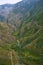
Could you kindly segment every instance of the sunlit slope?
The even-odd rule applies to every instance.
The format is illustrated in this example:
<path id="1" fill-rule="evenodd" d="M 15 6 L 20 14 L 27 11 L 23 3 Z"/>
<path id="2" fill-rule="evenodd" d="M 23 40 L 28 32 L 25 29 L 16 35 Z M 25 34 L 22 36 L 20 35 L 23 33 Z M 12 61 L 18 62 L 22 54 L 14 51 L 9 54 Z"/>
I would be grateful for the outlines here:
<path id="1" fill-rule="evenodd" d="M 19 65 L 20 64 L 19 61 L 19 57 L 17 53 L 13 50 L 11 48 L 12 45 L 16 39 L 12 34 L 15 29 L 14 28 L 12 25 L 9 25 L 5 23 L 0 23 L 0 65 L 13 65 L 11 64 Z"/>

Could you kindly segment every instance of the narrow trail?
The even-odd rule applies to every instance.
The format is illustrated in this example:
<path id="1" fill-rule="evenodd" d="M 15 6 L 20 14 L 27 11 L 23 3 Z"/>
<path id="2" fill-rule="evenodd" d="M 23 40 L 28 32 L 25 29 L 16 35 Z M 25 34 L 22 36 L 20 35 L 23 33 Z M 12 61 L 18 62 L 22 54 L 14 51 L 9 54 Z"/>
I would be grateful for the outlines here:
<path id="1" fill-rule="evenodd" d="M 9 52 L 11 63 L 11 65 L 14 65 L 13 58 L 13 52 L 11 48 L 11 45 L 9 45 Z"/>
<path id="2" fill-rule="evenodd" d="M 14 65 L 13 58 L 12 54 L 13 54 L 12 50 L 10 50 L 10 53 L 11 65 Z"/>

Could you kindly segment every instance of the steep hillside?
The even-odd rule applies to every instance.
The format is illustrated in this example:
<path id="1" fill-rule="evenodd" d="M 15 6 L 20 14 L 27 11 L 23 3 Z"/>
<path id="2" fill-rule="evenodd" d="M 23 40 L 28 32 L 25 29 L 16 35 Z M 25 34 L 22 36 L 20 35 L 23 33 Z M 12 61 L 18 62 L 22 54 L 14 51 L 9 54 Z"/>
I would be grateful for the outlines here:
<path id="1" fill-rule="evenodd" d="M 3 7 L 1 11 L 0 12 L 1 12 L 0 15 L 1 17 L 2 15 L 2 18 L 0 17 L 0 22 L 1 20 L 0 25 L 0 65 L 43 65 L 43 0 L 24 0 L 14 5 L 13 3 L 13 5 L 9 4 L 5 5 L 7 4 L 3 5 L 1 5 L 0 8 Z M 6 12 L 2 14 L 2 11 Z"/>
<path id="2" fill-rule="evenodd" d="M 37 3 L 37 0 L 28 0 L 30 1 L 26 0 L 24 0 L 16 4 L 8 4 L 0 5 L 0 20 L 1 22 L 5 22 L 9 24 L 9 23 L 12 24 L 17 28 L 19 28 L 21 26 L 23 17 L 26 15 L 29 17 L 30 16 L 34 13 L 33 10 L 35 10 L 39 9 L 38 8 L 36 5 L 39 4 L 38 6 L 41 4 Z M 43 7 L 42 5 L 41 9 Z M 34 5 L 35 3 L 35 6 Z M 34 8 L 35 8 L 36 9 L 34 9 Z M 31 11 L 32 11 L 32 12 L 31 13 Z"/>

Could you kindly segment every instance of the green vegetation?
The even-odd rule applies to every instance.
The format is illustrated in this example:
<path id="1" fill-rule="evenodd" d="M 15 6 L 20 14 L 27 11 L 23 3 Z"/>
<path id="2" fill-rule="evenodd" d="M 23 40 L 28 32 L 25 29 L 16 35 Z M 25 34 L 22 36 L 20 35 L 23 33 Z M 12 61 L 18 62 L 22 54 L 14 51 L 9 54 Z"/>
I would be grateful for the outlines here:
<path id="1" fill-rule="evenodd" d="M 21 11 L 21 8 L 18 7 L 17 10 L 16 8 L 14 12 L 17 16 L 17 12 L 19 15 L 18 11 L 19 12 L 20 9 L 20 12 L 24 13 L 23 14 L 21 21 L 22 21 L 21 25 L 19 27 L 15 27 L 17 26 L 16 24 L 13 28 L 13 26 L 8 24 L 4 22 L 0 22 L 0 65 L 43 65 L 43 10 L 42 6 L 43 8 L 42 4 L 43 6 L 42 1 L 43 0 L 36 2 L 38 3 L 32 4 L 30 5 L 30 9 L 27 5 L 27 4 L 24 3 L 22 6 L 19 6 L 23 8 L 22 9 Z M 18 21 L 17 17 L 16 17 L 17 21 L 16 19 L 16 23 L 20 24 L 18 22 Z M 24 7 L 25 9 L 24 11 L 23 9 Z M 27 14 L 31 13 L 30 14 L 30 15 Z M 13 20 L 14 20 L 14 19 L 12 16 Z M 15 30 L 16 28 L 16 32 Z"/>

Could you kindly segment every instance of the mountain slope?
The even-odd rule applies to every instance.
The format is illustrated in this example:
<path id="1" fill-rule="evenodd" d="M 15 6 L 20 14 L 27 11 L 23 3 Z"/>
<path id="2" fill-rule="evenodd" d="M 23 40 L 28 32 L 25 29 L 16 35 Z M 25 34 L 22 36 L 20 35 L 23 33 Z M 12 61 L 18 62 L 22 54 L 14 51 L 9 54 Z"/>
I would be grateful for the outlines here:
<path id="1" fill-rule="evenodd" d="M 9 13 L 7 13 L 5 16 L 5 12 L 4 14 L 0 14 L 2 16 L 7 17 L 4 19 L 0 17 L 1 22 L 0 23 L 0 65 L 43 65 L 43 1 L 41 0 L 24 0 L 20 2 L 14 5 L 15 4 L 11 5 L 8 6 L 8 3 L 7 6 L 7 7 Z M 5 11 L 8 12 L 5 10 L 6 8 L 5 9 L 6 4 L 5 7 L 3 4 L 4 7 L 4 13 Z M 1 11 L 3 11 L 2 9 Z M 6 22 L 5 20 L 6 18 Z"/>

